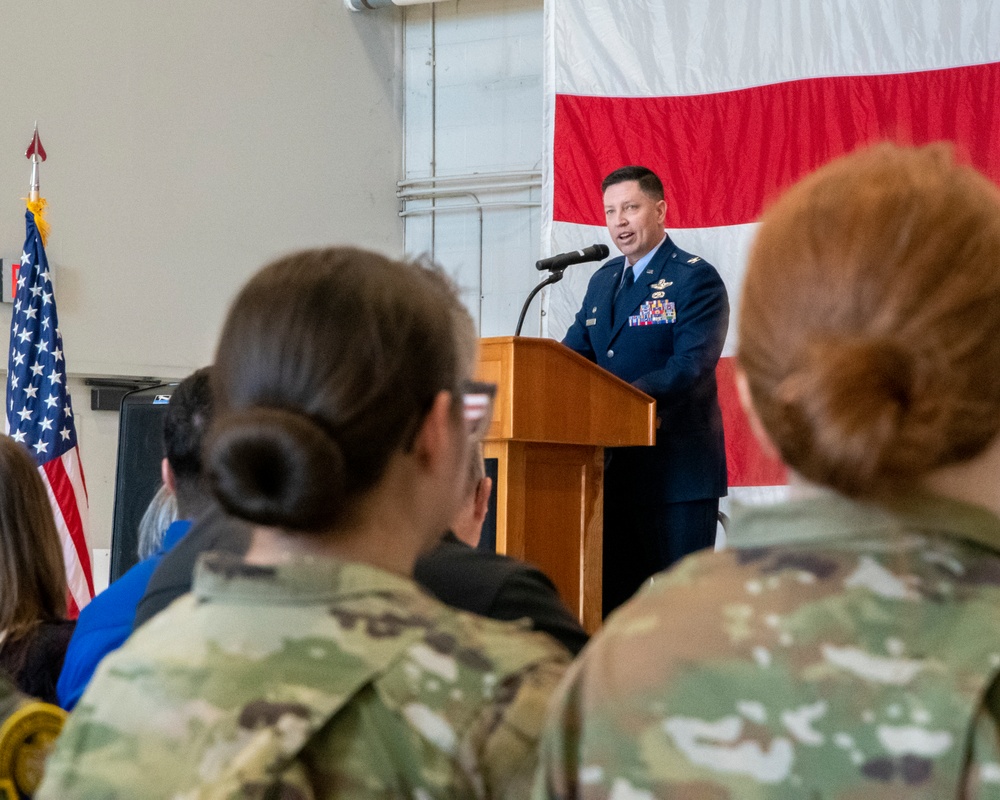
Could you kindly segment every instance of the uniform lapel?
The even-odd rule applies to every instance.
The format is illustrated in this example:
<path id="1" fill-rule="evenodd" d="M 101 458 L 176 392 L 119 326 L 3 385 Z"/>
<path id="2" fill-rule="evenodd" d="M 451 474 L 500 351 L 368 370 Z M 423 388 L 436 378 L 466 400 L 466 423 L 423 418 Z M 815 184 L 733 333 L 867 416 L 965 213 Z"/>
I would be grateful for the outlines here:
<path id="1" fill-rule="evenodd" d="M 595 294 L 595 298 L 600 296 L 601 300 L 597 306 L 596 315 L 599 321 L 593 330 L 592 339 L 595 350 L 600 351 L 606 350 L 612 334 L 612 319 L 615 291 L 621 280 L 625 261 L 624 257 L 619 257 L 622 263 L 616 266 L 613 270 L 609 270 L 610 274 L 607 278 L 608 284 Z"/>

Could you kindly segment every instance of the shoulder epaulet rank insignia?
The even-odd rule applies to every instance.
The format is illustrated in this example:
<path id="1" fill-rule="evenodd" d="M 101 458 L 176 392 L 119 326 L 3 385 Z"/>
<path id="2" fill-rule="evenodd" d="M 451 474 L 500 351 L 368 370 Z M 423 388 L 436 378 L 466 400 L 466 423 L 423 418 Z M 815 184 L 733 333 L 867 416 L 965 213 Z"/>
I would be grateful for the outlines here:
<path id="1" fill-rule="evenodd" d="M 687 263 L 692 264 L 699 262 L 701 258 L 697 256 L 695 256 L 687 260 Z"/>

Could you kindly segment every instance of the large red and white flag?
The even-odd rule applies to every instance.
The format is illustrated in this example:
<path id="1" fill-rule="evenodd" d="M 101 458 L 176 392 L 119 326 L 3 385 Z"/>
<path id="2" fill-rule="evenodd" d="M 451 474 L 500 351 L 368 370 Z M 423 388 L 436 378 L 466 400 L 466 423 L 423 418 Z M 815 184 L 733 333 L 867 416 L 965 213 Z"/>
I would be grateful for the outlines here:
<path id="1" fill-rule="evenodd" d="M 736 401 L 731 366 L 742 275 L 755 224 L 765 204 L 795 180 L 830 159 L 877 139 L 916 144 L 940 140 L 954 141 L 958 155 L 1000 183 L 1000 8 L 994 0 L 836 0 L 808 4 L 797 0 L 762 0 L 748 5 L 697 1 L 642 3 L 617 0 L 546 0 L 546 120 L 548 149 L 544 173 L 542 254 L 573 250 L 598 241 L 613 246 L 605 228 L 599 184 L 604 175 L 625 164 L 647 165 L 663 178 L 668 206 L 666 226 L 678 245 L 713 262 L 727 284 L 734 313 L 719 373 L 731 487 L 783 484 L 784 470 L 759 453 Z M 577 310 L 592 271 L 575 266 L 547 297 L 546 334 L 561 339 Z"/>

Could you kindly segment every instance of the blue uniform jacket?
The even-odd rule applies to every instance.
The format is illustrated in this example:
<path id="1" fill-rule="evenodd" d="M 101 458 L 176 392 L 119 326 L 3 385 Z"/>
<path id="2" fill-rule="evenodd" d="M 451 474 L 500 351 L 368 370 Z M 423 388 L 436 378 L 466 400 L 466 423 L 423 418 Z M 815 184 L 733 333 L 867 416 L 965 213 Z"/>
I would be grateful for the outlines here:
<path id="1" fill-rule="evenodd" d="M 72 710 L 88 685 L 100 661 L 108 654 L 119 648 L 131 634 L 137 606 L 156 567 L 165 555 L 190 529 L 192 520 L 177 520 L 170 525 L 165 532 L 159 549 L 154 555 L 136 564 L 99 594 L 81 611 L 67 651 L 57 686 L 59 705 L 68 711 Z"/>
<path id="2" fill-rule="evenodd" d="M 624 256 L 609 260 L 592 276 L 581 308 L 563 341 L 568 347 L 657 399 L 658 434 L 655 448 L 627 448 L 636 467 L 636 489 L 663 502 L 682 502 L 726 495 L 725 447 L 715 371 L 726 337 L 729 315 L 728 295 L 722 279 L 711 264 L 679 248 L 668 237 L 626 295 L 627 310 L 612 321 L 613 296 L 623 274 Z"/>

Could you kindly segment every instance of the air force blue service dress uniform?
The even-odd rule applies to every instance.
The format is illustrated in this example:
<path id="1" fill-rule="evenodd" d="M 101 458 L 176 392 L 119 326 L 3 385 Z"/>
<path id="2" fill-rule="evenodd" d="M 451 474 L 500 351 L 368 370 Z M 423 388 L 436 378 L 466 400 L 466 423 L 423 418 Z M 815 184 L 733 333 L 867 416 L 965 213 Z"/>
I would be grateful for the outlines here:
<path id="1" fill-rule="evenodd" d="M 713 544 L 719 499 L 727 492 L 724 438 L 715 371 L 728 329 L 729 305 L 726 288 L 713 265 L 678 248 L 667 235 L 632 285 L 623 284 L 624 256 L 607 261 L 592 277 L 580 310 L 562 343 L 656 399 L 658 428 L 655 447 L 609 448 L 606 452 L 604 520 L 604 614 L 628 599 L 650 575 L 662 570 L 687 553 Z"/>

